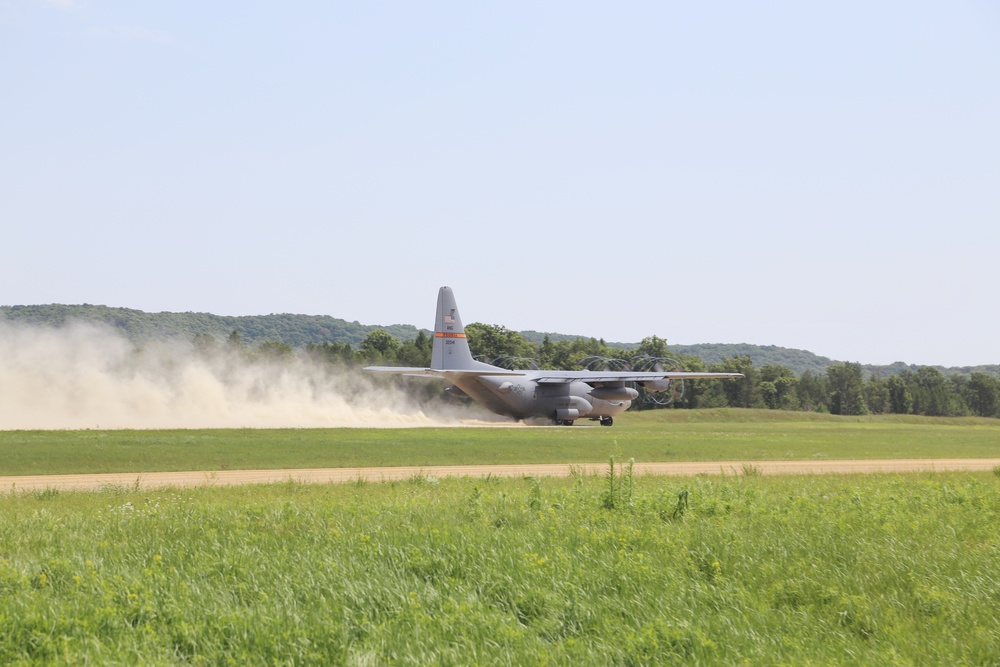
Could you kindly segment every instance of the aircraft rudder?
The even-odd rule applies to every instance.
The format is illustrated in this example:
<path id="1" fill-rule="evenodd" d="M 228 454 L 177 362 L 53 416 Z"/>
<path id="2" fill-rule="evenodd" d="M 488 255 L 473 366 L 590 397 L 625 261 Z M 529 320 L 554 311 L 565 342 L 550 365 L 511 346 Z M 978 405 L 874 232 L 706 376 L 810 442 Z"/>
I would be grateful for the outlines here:
<path id="1" fill-rule="evenodd" d="M 435 327 L 435 333 L 464 333 L 464 328 L 457 308 L 457 304 L 453 290 L 450 287 L 444 286 L 440 288 L 439 293 Z"/>
<path id="2" fill-rule="evenodd" d="M 435 324 L 435 334 L 432 356 L 431 368 L 442 370 L 466 370 L 475 367 L 476 363 L 472 357 L 453 291 L 450 287 L 442 286 L 439 291 Z"/>

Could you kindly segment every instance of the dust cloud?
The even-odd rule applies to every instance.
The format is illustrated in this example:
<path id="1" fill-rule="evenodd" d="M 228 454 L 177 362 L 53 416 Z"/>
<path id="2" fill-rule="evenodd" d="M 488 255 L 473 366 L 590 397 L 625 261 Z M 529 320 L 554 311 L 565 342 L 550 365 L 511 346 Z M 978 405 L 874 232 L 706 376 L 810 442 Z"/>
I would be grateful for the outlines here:
<path id="1" fill-rule="evenodd" d="M 437 398 L 420 398 L 364 372 L 340 369 L 298 353 L 269 358 L 219 345 L 213 350 L 198 350 L 190 343 L 155 343 L 138 348 L 112 328 L 78 323 L 59 328 L 26 326 L 0 321 L 0 430 L 59 429 L 398 427 L 474 425 L 491 417 L 477 410 L 448 404 Z"/>

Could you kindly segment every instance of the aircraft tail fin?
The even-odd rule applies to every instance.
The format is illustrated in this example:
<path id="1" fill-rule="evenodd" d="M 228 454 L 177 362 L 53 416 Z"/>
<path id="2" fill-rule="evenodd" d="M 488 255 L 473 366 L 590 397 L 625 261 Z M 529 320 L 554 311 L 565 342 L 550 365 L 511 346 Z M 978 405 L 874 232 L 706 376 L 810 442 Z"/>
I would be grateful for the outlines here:
<path id="1" fill-rule="evenodd" d="M 439 291 L 431 365 L 433 370 L 483 371 L 498 370 L 493 366 L 474 360 L 471 353 L 453 292 L 450 287 L 444 286 Z"/>

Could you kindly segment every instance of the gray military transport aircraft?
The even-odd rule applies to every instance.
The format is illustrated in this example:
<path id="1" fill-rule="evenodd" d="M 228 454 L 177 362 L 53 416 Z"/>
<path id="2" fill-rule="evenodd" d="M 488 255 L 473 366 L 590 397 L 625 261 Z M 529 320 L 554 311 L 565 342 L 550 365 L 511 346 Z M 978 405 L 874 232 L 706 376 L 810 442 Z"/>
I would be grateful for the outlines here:
<path id="1" fill-rule="evenodd" d="M 638 396 L 638 391 L 625 383 L 634 383 L 654 392 L 666 391 L 672 379 L 725 378 L 744 377 L 738 373 L 587 371 L 509 370 L 478 361 L 472 357 L 453 291 L 447 286 L 439 290 L 431 364 L 431 368 L 366 366 L 367 371 L 440 378 L 452 384 L 450 391 L 470 397 L 493 412 L 520 420 L 528 418 L 547 418 L 560 425 L 572 425 L 576 419 L 587 418 L 604 426 L 613 425 L 613 416 L 624 412 Z"/>

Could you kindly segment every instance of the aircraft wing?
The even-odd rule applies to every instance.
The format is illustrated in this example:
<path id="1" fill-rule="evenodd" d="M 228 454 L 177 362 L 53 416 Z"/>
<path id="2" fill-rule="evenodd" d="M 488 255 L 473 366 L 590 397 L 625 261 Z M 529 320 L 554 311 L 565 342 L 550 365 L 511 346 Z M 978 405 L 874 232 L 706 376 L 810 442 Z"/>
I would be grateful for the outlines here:
<path id="1" fill-rule="evenodd" d="M 675 379 L 682 380 L 686 379 L 733 378 L 744 377 L 739 373 L 722 373 L 677 371 L 647 372 L 615 371 L 542 371 L 534 379 L 540 384 L 562 384 L 577 381 L 588 383 L 631 382 L 645 382 Z"/>
<path id="2" fill-rule="evenodd" d="M 447 378 L 449 376 L 522 376 L 531 375 L 534 380 L 540 384 L 564 384 L 576 381 L 590 383 L 629 382 L 645 382 L 674 379 L 682 380 L 687 379 L 733 378 L 744 377 L 739 373 L 692 372 L 680 371 L 643 372 L 621 371 L 510 371 L 501 369 L 493 370 L 445 370 L 429 368 L 409 367 L 370 366 L 363 369 L 367 371 L 411 376 Z"/>

